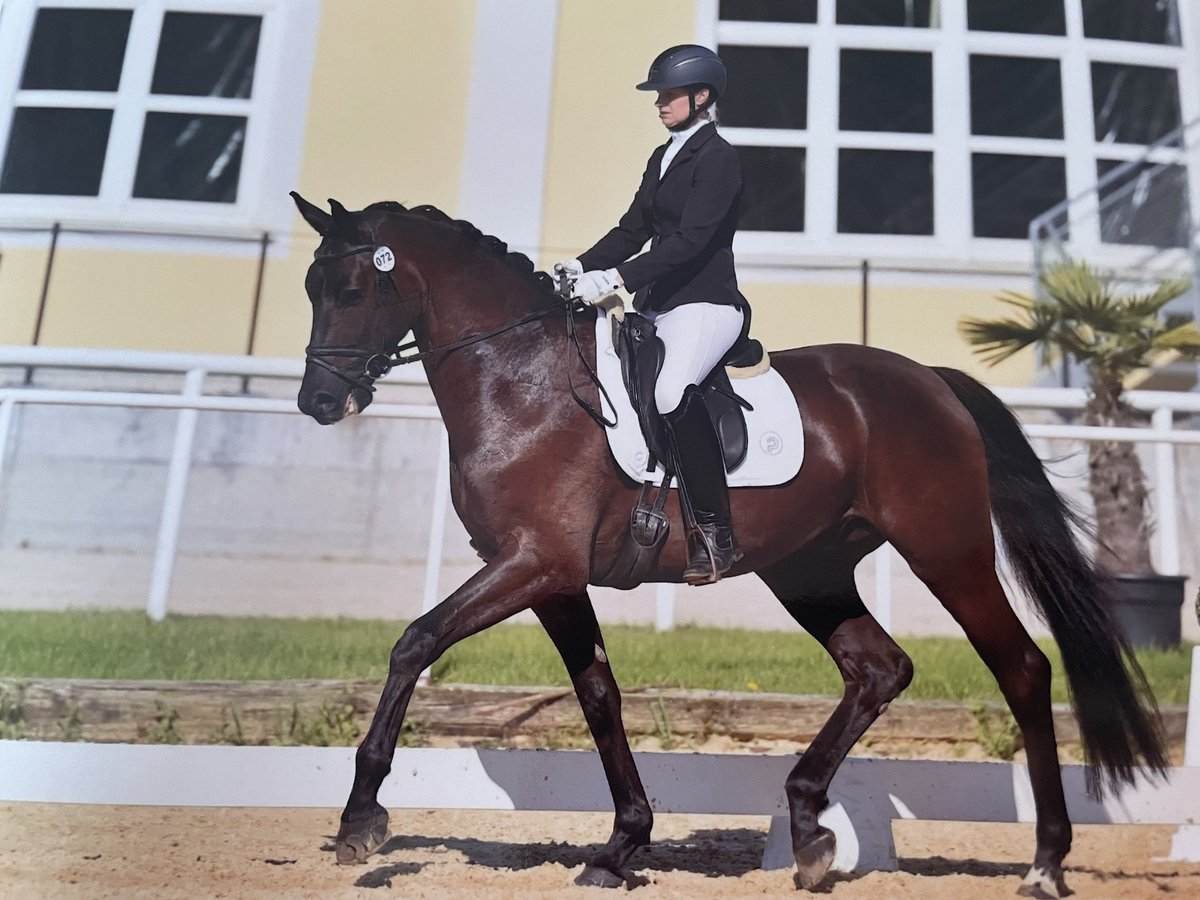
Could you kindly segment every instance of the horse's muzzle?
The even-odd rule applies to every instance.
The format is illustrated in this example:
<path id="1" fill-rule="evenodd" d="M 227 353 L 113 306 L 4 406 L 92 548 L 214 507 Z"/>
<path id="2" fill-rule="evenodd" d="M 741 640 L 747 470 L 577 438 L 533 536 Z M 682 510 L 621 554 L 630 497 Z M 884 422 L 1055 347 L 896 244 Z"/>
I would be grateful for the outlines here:
<path id="1" fill-rule="evenodd" d="M 319 390 L 311 392 L 301 391 L 297 403 L 299 409 L 322 425 L 330 425 L 361 412 L 371 402 L 372 396 L 367 392 L 351 389 L 344 394 Z"/>

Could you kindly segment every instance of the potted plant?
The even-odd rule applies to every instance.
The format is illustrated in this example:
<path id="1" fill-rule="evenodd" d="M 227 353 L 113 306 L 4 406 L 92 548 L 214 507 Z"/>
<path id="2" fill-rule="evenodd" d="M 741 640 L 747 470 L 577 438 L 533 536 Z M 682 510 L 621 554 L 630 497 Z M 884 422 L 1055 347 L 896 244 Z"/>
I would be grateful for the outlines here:
<path id="1" fill-rule="evenodd" d="M 1044 299 L 1009 291 L 998 298 L 1015 309 L 1013 316 L 995 319 L 963 318 L 958 326 L 962 335 L 990 365 L 1001 362 L 1027 347 L 1036 347 L 1044 364 L 1058 359 L 1075 360 L 1086 367 L 1088 398 L 1084 413 L 1084 424 L 1098 426 L 1138 425 L 1139 415 L 1123 398 L 1126 379 L 1133 371 L 1149 366 L 1155 357 L 1169 350 L 1188 358 L 1200 358 L 1200 329 L 1185 316 L 1163 315 L 1163 306 L 1190 289 L 1187 280 L 1167 279 L 1145 292 L 1120 290 L 1114 278 L 1080 261 L 1067 261 L 1046 271 L 1040 281 L 1045 293 Z M 1146 479 L 1136 448 L 1132 442 L 1088 441 L 1088 486 L 1095 510 L 1098 567 L 1116 578 L 1115 613 L 1133 644 L 1178 645 L 1185 579 L 1155 574 L 1151 561 Z"/>

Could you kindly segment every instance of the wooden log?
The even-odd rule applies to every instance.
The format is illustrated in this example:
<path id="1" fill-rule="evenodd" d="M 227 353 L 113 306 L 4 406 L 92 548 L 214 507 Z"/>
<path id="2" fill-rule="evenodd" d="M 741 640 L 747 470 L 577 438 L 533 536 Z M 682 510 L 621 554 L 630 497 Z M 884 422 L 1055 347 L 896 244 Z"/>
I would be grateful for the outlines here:
<path id="1" fill-rule="evenodd" d="M 196 682 L 57 679 L 0 679 L 0 696 L 20 712 L 8 729 L 33 738 L 99 741 L 173 741 L 196 743 L 354 743 L 365 731 L 382 687 L 377 681 Z M 834 697 L 647 688 L 623 693 L 623 717 L 629 735 L 728 736 L 736 740 L 811 740 L 832 714 L 838 702 Z M 435 685 L 416 688 L 407 716 L 415 739 L 438 736 L 493 742 L 553 736 L 587 737 L 586 724 L 571 689 Z M 980 731 L 970 703 L 898 700 L 882 715 L 868 733 L 873 739 L 915 741 L 973 741 Z M 1055 730 L 1062 744 L 1078 743 L 1078 729 L 1069 705 L 1054 706 Z M 1162 709 L 1168 741 L 1182 742 L 1186 726 L 1186 706 Z M 985 710 L 996 718 L 1004 713 L 1002 704 L 986 704 Z"/>

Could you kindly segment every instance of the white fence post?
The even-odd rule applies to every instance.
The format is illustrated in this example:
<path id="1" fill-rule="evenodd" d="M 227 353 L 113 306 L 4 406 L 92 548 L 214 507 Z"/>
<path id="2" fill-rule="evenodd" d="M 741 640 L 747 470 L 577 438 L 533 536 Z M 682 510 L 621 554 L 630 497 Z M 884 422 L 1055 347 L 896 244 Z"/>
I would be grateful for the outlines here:
<path id="1" fill-rule="evenodd" d="M 660 632 L 673 630 L 674 620 L 676 589 L 676 585 L 672 583 L 657 583 L 655 597 L 656 608 L 655 621 L 655 630 Z"/>
<path id="2" fill-rule="evenodd" d="M 1192 655 L 1185 743 L 1184 766 L 1190 768 L 1200 767 L 1200 644 L 1193 647 Z M 1200 823 L 1182 824 L 1173 835 L 1171 850 L 1167 859 L 1173 861 L 1200 862 Z"/>
<path id="3" fill-rule="evenodd" d="M 893 626 L 892 607 L 892 549 L 890 544 L 884 543 L 874 553 L 875 582 L 874 589 L 874 608 L 872 612 L 874 617 L 882 628 L 890 634 Z"/>
<path id="4" fill-rule="evenodd" d="M 1156 488 L 1155 507 L 1157 514 L 1157 532 L 1159 548 L 1159 571 L 1165 575 L 1179 575 L 1181 567 L 1177 496 L 1175 446 L 1166 441 L 1155 444 L 1156 471 L 1155 482 Z M 1173 430 L 1173 411 L 1166 407 L 1158 407 L 1152 414 L 1152 426 L 1156 432 L 1169 433 Z"/>
<path id="5" fill-rule="evenodd" d="M 439 580 L 444 543 L 446 513 L 450 498 L 449 479 L 449 447 L 448 434 L 443 423 L 440 428 L 439 453 L 428 544 L 421 612 L 426 613 L 433 609 L 439 601 Z M 418 685 L 423 686 L 429 684 L 431 668 L 425 668 L 418 677 Z"/>
<path id="6" fill-rule="evenodd" d="M 433 609 L 439 601 L 439 577 L 444 544 L 444 536 L 447 507 L 449 503 L 449 449 L 448 434 L 443 424 L 440 428 L 439 450 L 433 499 L 425 571 L 425 576 L 421 610 L 423 614 Z"/>
<path id="7" fill-rule="evenodd" d="M 13 398 L 8 397 L 0 401 L 0 475 L 2 475 L 7 452 L 7 445 L 16 403 Z"/>
<path id="8" fill-rule="evenodd" d="M 191 463 L 191 458 L 199 410 L 186 408 L 179 411 L 172 455 L 169 466 L 146 613 L 153 621 L 160 621 L 165 617 L 169 587 L 175 561 L 184 501 Z M 181 396 L 189 398 L 201 397 L 206 372 L 201 367 L 187 371 Z"/>

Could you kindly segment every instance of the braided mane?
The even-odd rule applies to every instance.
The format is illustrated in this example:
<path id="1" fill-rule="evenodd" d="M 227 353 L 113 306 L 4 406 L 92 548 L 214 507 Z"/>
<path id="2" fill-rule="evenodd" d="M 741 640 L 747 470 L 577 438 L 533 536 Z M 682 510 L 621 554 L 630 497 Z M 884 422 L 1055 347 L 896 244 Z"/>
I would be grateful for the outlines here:
<path id="1" fill-rule="evenodd" d="M 478 244 L 494 254 L 501 257 L 506 265 L 526 278 L 544 293 L 551 293 L 555 287 L 552 277 L 545 272 L 537 271 L 531 259 L 523 253 L 509 251 L 506 243 L 497 237 L 485 234 L 470 222 L 462 219 L 454 219 L 433 205 L 420 205 L 410 209 L 395 201 L 378 201 L 367 206 L 364 211 L 375 210 L 416 215 L 431 221 L 450 226 L 466 239 Z"/>

